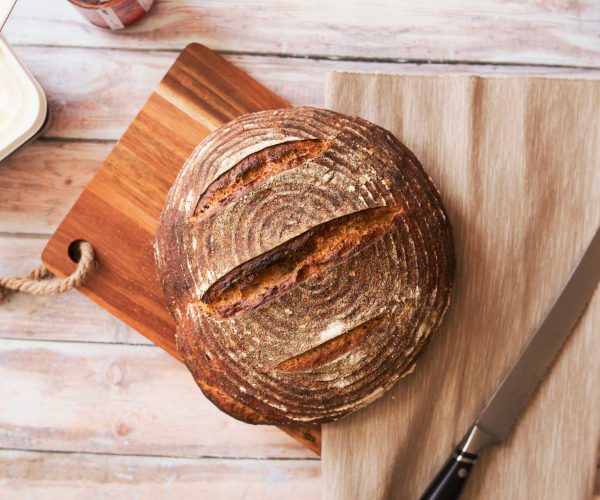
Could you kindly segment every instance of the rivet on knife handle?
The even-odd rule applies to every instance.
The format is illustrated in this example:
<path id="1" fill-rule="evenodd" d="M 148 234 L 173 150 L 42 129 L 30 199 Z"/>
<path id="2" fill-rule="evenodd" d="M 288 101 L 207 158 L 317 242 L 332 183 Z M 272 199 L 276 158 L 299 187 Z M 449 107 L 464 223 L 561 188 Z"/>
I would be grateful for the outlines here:
<path id="1" fill-rule="evenodd" d="M 492 436 L 476 426 L 474 426 L 467 434 L 460 444 L 451 455 L 444 466 L 438 473 L 422 496 L 420 500 L 454 500 L 459 498 L 460 494 L 481 451 L 488 446 L 497 443 L 496 439 Z"/>

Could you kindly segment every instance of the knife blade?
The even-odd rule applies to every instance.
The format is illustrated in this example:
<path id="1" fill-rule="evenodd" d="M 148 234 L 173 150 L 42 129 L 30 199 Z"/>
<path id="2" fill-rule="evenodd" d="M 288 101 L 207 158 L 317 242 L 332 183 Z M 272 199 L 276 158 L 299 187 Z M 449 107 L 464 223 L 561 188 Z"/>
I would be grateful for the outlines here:
<path id="1" fill-rule="evenodd" d="M 510 432 L 511 428 L 561 349 L 592 297 L 600 279 L 600 229 L 597 230 L 590 244 L 548 313 L 486 405 L 476 421 L 422 496 L 420 500 L 448 500 L 458 498 L 472 468 L 481 452 L 486 448 L 501 443 Z"/>

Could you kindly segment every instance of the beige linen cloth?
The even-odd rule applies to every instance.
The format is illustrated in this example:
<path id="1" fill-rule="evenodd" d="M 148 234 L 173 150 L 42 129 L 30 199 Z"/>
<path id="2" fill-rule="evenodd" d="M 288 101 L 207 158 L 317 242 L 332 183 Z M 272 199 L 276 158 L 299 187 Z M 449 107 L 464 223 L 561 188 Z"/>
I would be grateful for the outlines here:
<path id="1" fill-rule="evenodd" d="M 328 80 L 328 108 L 346 113 L 357 114 L 390 130 L 415 153 L 441 192 L 453 225 L 458 265 L 453 301 L 444 322 L 417 363 L 415 372 L 402 380 L 378 402 L 338 422 L 324 426 L 322 459 L 325 500 L 416 499 L 469 427 L 553 301 L 600 223 L 600 82 L 532 77 L 477 77 L 465 75 L 423 76 L 333 73 Z M 600 293 L 597 289 L 589 308 L 505 443 L 485 453 L 475 467 L 462 499 L 587 499 L 592 495 L 600 433 Z"/>

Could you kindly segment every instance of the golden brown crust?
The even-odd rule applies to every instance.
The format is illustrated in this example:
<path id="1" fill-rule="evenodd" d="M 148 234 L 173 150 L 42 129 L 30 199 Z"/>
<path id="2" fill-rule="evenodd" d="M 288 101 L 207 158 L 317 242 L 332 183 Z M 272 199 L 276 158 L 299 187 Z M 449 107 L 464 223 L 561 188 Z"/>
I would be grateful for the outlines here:
<path id="1" fill-rule="evenodd" d="M 388 132 L 364 120 L 310 107 L 247 114 L 222 127 L 202 142 L 183 167 L 167 198 L 156 240 L 156 259 L 168 306 L 178 325 L 178 349 L 205 394 L 219 407 L 236 418 L 253 423 L 326 422 L 364 406 L 382 394 L 412 365 L 448 306 L 454 271 L 452 232 L 438 192 L 412 153 Z"/>

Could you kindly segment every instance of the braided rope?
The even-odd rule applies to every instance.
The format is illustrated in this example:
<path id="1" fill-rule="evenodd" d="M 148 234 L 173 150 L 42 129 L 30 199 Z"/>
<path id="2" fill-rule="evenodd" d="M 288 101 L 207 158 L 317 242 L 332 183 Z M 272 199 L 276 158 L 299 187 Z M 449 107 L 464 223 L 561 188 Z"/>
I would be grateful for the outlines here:
<path id="1" fill-rule="evenodd" d="M 0 305 L 8 295 L 12 293 L 21 292 L 36 295 L 54 295 L 63 293 L 82 284 L 88 277 L 94 266 L 94 251 L 91 244 L 87 242 L 81 242 L 79 248 L 81 256 L 78 262 L 76 270 L 70 275 L 63 279 L 48 279 L 54 276 L 42 265 L 32 271 L 25 276 L 9 278 L 0 278 Z"/>

